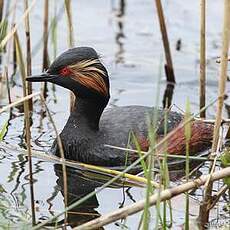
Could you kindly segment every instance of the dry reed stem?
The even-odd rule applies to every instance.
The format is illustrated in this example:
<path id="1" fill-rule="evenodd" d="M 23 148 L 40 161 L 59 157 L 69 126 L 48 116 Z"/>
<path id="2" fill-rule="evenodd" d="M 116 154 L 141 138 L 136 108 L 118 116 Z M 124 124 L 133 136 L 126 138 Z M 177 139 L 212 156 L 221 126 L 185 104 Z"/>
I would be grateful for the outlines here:
<path id="1" fill-rule="evenodd" d="M 214 137 L 213 141 L 212 152 L 216 152 L 217 148 L 217 145 L 219 137 L 219 131 L 221 123 L 222 117 L 222 111 L 224 98 L 226 85 L 227 77 L 227 73 L 228 59 L 227 61 L 228 55 L 229 46 L 230 34 L 230 4 L 229 0 L 225 0 L 225 1 L 224 24 L 222 38 L 222 45 L 221 66 L 218 93 L 219 97 L 217 111 L 216 115 L 216 119 L 214 133 Z"/>
<path id="2" fill-rule="evenodd" d="M 73 47 L 74 45 L 74 33 L 72 19 L 71 0 L 65 0 L 65 5 L 67 17 L 68 29 L 68 43 L 69 47 Z"/>
<path id="3" fill-rule="evenodd" d="M 17 66 L 16 55 L 16 51 L 14 39 L 12 39 L 13 42 L 8 44 L 7 51 L 8 49 L 7 65 L 9 65 L 11 61 L 10 58 L 11 60 L 11 49 L 12 47 L 13 59 L 13 74 L 12 72 L 11 76 L 14 76 L 16 72 Z M 12 15 L 11 30 L 13 29 L 15 25 L 16 15 L 17 5 L 18 1 L 16 0 L 14 0 L 13 6 L 12 9 Z M 13 44 L 13 48 L 12 46 Z"/>
<path id="4" fill-rule="evenodd" d="M 74 228 L 74 230 L 93 229 L 98 229 L 101 227 L 114 222 L 120 219 L 123 219 L 138 212 L 143 210 L 145 205 L 145 199 L 143 199 L 133 204 L 120 209 L 113 212 L 105 215 Z M 203 185 L 208 179 L 209 175 L 203 175 L 197 179 L 175 187 L 161 191 L 160 194 L 156 193 L 151 196 L 150 197 L 150 205 L 152 206 L 156 204 L 160 199 L 161 203 L 163 201 L 168 200 L 174 197 L 192 189 L 197 188 Z M 230 167 L 229 167 L 214 173 L 212 176 L 211 180 L 214 181 L 230 176 Z"/>
<path id="5" fill-rule="evenodd" d="M 208 205 L 208 209 L 211 210 L 213 207 L 214 209 L 214 207 L 217 203 L 221 197 L 221 195 L 222 197 L 229 188 L 229 186 L 225 184 L 222 188 L 221 186 L 221 189 L 215 194 L 215 198 L 210 205 L 209 207 Z"/>
<path id="6" fill-rule="evenodd" d="M 198 118 L 194 118 L 194 120 L 202 121 L 206 123 L 213 124 L 215 123 L 215 120 L 213 119 L 206 119 Z M 224 118 L 222 119 L 221 120 L 221 125 L 224 124 L 230 124 L 230 119 L 226 119 Z"/>
<path id="7" fill-rule="evenodd" d="M 215 153 L 216 154 L 219 137 L 219 133 L 221 124 L 222 117 L 222 113 L 224 98 L 226 84 L 227 78 L 228 54 L 229 47 L 230 33 L 230 2 L 229 0 L 225 0 L 224 3 L 224 20 L 222 34 L 222 45 L 221 64 L 218 92 L 219 97 L 218 102 L 216 115 L 216 119 L 214 129 L 214 135 L 213 139 L 212 152 L 215 157 Z M 205 224 L 208 222 L 209 216 L 209 211 L 207 207 L 210 202 L 211 204 L 212 194 L 212 182 L 210 182 L 205 190 L 204 198 L 203 199 L 203 203 L 200 207 L 199 219 L 200 219 L 201 224 L 201 228 L 204 228 Z M 212 173 L 215 166 L 215 160 L 211 165 L 210 167 Z M 210 174 L 210 179 L 212 176 L 212 174 Z"/>
<path id="8" fill-rule="evenodd" d="M 205 106 L 206 92 L 206 0 L 200 0 L 200 23 L 200 109 L 204 107 Z M 201 118 L 205 118 L 205 109 L 200 115 Z"/>
<path id="9" fill-rule="evenodd" d="M 0 22 L 2 20 L 3 10 L 4 4 L 4 0 L 0 0 Z"/>
<path id="10" fill-rule="evenodd" d="M 220 57 L 217 57 L 216 63 L 219 63 L 217 64 L 221 63 Z M 230 58 L 228 56 L 228 61 L 230 61 Z"/>
<path id="11" fill-rule="evenodd" d="M 211 163 L 209 171 L 209 174 L 212 175 L 212 174 L 215 170 L 217 160 L 218 156 L 218 154 L 215 154 L 214 158 L 212 158 L 213 160 Z M 220 145 L 221 146 L 223 145 L 222 138 L 223 140 L 223 136 L 222 135 L 219 139 L 217 149 L 220 149 Z M 210 180 L 211 176 L 208 181 L 207 179 L 207 181 L 205 185 L 205 191 L 209 185 Z"/>
<path id="12" fill-rule="evenodd" d="M 47 105 L 46 104 L 45 99 L 42 94 L 40 96 L 41 100 L 43 103 L 46 109 L 48 116 L 53 127 L 57 138 L 57 141 L 60 152 L 62 165 L 63 177 L 64 196 L 64 200 L 65 208 L 67 207 L 68 201 L 68 195 L 67 182 L 67 178 L 66 165 L 64 163 L 65 159 L 63 147 L 61 139 L 58 133 L 57 129 Z M 67 220 L 67 214 L 65 211 L 65 224 Z"/>
<path id="13" fill-rule="evenodd" d="M 175 83 L 175 78 L 173 66 L 171 55 L 169 42 L 167 32 L 164 16 L 163 10 L 161 2 L 161 0 L 155 0 L 156 4 L 157 12 L 159 20 L 162 37 L 164 48 L 165 52 L 166 62 L 167 63 L 165 67 L 166 67 L 166 73 L 167 81 Z"/>
<path id="14" fill-rule="evenodd" d="M 46 68 L 47 70 L 49 65 L 48 60 L 48 29 L 49 13 L 49 1 L 47 0 L 45 0 L 44 5 L 44 13 L 43 30 L 43 60 L 42 71 L 46 70 Z"/>
<path id="15" fill-rule="evenodd" d="M 7 89 L 8 99 L 9 104 L 11 104 L 12 103 L 11 98 L 10 87 L 9 82 L 8 69 L 5 65 L 4 70 L 4 74 L 3 75 L 5 76 Z"/>
<path id="16" fill-rule="evenodd" d="M 40 92 L 36 92 L 34 93 L 21 98 L 18 100 L 8 105 L 7 105 L 0 109 L 0 114 L 6 111 L 11 108 L 16 106 L 24 102 L 25 101 L 37 96 L 40 95 Z"/>
<path id="17" fill-rule="evenodd" d="M 25 18 L 25 25 L 26 43 L 26 70 L 27 76 L 30 76 L 31 74 L 31 50 L 30 33 L 30 29 L 29 12 Z M 28 90 L 28 94 L 32 94 L 32 82 L 26 82 Z M 32 99 L 28 101 L 29 103 L 29 110 L 31 111 L 33 110 L 33 106 Z M 28 8 L 28 0 L 24 0 L 24 4 L 25 12 Z"/>
<path id="18" fill-rule="evenodd" d="M 49 0 L 45 0 L 44 3 L 44 13 L 43 30 L 43 60 L 42 71 L 47 70 L 49 65 L 48 56 L 48 30 L 49 12 Z M 47 86 L 47 82 L 42 82 L 42 87 L 41 89 L 43 97 L 46 98 L 47 96 L 47 90 L 48 90 Z"/>
<path id="19" fill-rule="evenodd" d="M 32 160 L 31 149 L 31 143 L 30 120 L 30 116 L 29 105 L 28 100 L 24 100 L 24 112 L 26 132 L 26 141 L 28 157 L 29 169 L 29 181 L 30 187 L 31 203 L 32 221 L 32 225 L 35 225 L 36 223 L 35 209 L 34 198 L 33 178 Z M 14 35 L 16 48 L 16 52 L 18 65 L 20 68 L 21 76 L 22 80 L 23 92 L 23 96 L 26 97 L 28 93 L 28 91 L 26 83 L 26 75 L 24 63 L 21 48 L 18 37 L 17 32 Z"/>
<path id="20" fill-rule="evenodd" d="M 8 85 L 7 78 L 8 74 L 8 70 L 7 70 L 6 66 L 5 66 L 1 74 L 0 75 L 0 100 L 5 96 L 5 92 L 4 91 L 5 87 L 4 83 L 7 83 Z"/>
<path id="21" fill-rule="evenodd" d="M 24 13 L 20 19 L 19 19 L 17 24 L 15 24 L 15 25 L 12 29 L 5 37 L 5 38 L 1 41 L 0 46 L 2 49 L 12 37 L 14 35 L 18 28 L 20 24 L 24 22 L 25 19 L 34 6 L 36 2 L 36 0 L 33 0 L 33 2 L 31 4 Z"/>

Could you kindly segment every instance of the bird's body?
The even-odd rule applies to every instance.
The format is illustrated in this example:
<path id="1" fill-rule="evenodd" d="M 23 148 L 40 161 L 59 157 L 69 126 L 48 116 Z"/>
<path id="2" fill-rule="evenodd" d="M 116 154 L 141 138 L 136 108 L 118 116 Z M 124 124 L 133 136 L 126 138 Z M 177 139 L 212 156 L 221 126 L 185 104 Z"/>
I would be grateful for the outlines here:
<path id="1" fill-rule="evenodd" d="M 82 162 L 102 165 L 107 166 L 123 166 L 138 157 L 137 153 L 129 153 L 128 162 L 126 162 L 126 155 L 125 151 L 106 147 L 106 145 L 112 145 L 125 148 L 130 145 L 134 145 L 131 137 L 130 136 L 132 132 L 138 140 L 142 150 L 147 150 L 148 146 L 148 120 L 153 118 L 153 108 L 144 106 L 126 106 L 122 107 L 117 107 L 106 109 L 102 115 L 99 124 L 99 130 L 92 129 L 90 125 L 87 124 L 87 120 L 81 118 L 82 117 L 78 110 L 72 112 L 65 126 L 60 135 L 61 139 L 64 140 L 63 147 L 67 158 Z M 171 131 L 183 118 L 181 114 L 174 112 L 170 112 L 168 116 L 167 125 L 168 131 Z M 164 135 L 164 110 L 158 110 L 158 121 L 156 125 L 157 129 L 156 133 L 158 137 Z M 52 148 L 53 153 L 58 153 L 58 146 L 56 141 Z"/>
<path id="2" fill-rule="evenodd" d="M 72 91 L 76 97 L 74 107 L 66 124 L 60 135 L 66 158 L 86 163 L 107 166 L 123 166 L 129 164 L 138 157 L 138 153 L 128 153 L 122 150 L 108 148 L 104 145 L 112 145 L 122 147 L 130 146 L 134 148 L 140 147 L 141 150 L 148 150 L 150 141 L 148 133 L 149 127 L 155 127 L 156 139 L 163 137 L 166 123 L 167 132 L 171 131 L 180 123 L 183 118 L 182 114 L 170 111 L 167 115 L 167 120 L 164 121 L 165 110 L 157 110 L 157 121 L 154 122 L 154 109 L 150 107 L 140 106 L 130 106 L 109 108 L 105 110 L 110 98 L 109 89 L 109 79 L 107 71 L 101 62 L 95 50 L 89 47 L 78 47 L 66 51 L 57 58 L 46 72 L 38 76 L 31 76 L 26 79 L 30 81 L 48 81 L 59 85 Z M 194 154 L 211 146 L 213 126 L 200 122 L 193 122 L 191 125 L 191 136 L 190 140 L 191 154 Z M 171 154 L 185 154 L 185 137 L 183 127 L 168 140 L 168 148 L 164 150 Z M 51 151 L 56 155 L 60 155 L 57 141 L 54 141 Z"/>

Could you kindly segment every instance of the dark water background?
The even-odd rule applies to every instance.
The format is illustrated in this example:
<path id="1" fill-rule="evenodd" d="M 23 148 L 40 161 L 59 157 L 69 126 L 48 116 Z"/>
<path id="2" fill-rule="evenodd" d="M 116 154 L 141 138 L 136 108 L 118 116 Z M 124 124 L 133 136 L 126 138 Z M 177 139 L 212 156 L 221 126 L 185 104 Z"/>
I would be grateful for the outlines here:
<path id="1" fill-rule="evenodd" d="M 157 103 L 162 107 L 162 99 L 166 85 L 163 67 L 164 63 L 164 54 L 154 0 L 139 0 L 127 1 L 123 9 L 121 9 L 121 1 L 97 0 L 92 1 L 86 0 L 72 1 L 75 42 L 77 46 L 90 46 L 95 48 L 101 56 L 103 61 L 109 72 L 111 83 L 111 95 L 110 106 L 130 105 L 132 104 L 152 106 L 156 104 L 156 98 L 157 88 L 160 87 L 160 99 Z M 199 1 L 167 0 L 163 1 L 169 36 L 177 84 L 174 90 L 173 101 L 173 109 L 178 110 L 176 106 L 184 110 L 187 97 L 191 104 L 191 109 L 195 114 L 199 109 L 199 86 L 198 82 L 199 72 Z M 10 208 L 0 214 L 2 222 L 24 218 L 28 219 L 30 214 L 30 198 L 28 176 L 28 163 L 22 153 L 5 148 L 0 150 L 0 180 L 1 202 L 6 202 Z M 36 205 L 36 219 L 45 219 L 63 210 L 62 182 L 59 171 L 51 163 L 33 159 L 34 177 L 36 181 L 34 185 Z M 209 0 L 207 10 L 207 104 L 217 97 L 217 85 L 219 66 L 216 62 L 216 57 L 220 56 L 223 1 Z M 133 188 L 127 193 L 122 189 L 107 188 L 82 207 L 75 210 L 77 212 L 95 212 L 91 215 L 104 214 L 116 209 L 123 203 L 127 205 L 144 198 L 145 190 L 138 188 Z M 35 101 L 32 130 L 32 145 L 35 150 L 48 150 L 55 136 L 52 126 L 47 117 L 43 117 L 43 109 L 39 101 Z M 42 47 L 41 43 L 43 26 L 43 1 L 37 1 L 36 5 L 31 14 L 31 21 L 33 56 L 33 73 L 40 73 L 42 64 Z M 54 93 L 50 85 L 47 101 L 58 130 L 62 129 L 69 115 L 69 92 L 57 86 Z M 22 136 L 24 120 L 23 114 L 17 109 L 12 109 L 13 117 L 9 122 L 8 132 L 3 142 L 16 146 L 22 146 Z M 75 173 L 70 173 L 69 182 L 70 199 L 75 200 L 94 189 L 94 184 L 84 181 Z M 62 1 L 57 1 L 57 11 L 59 16 L 58 29 L 58 54 L 67 49 L 67 32 L 65 16 Z M 180 198 L 175 198 L 173 216 L 175 228 L 184 222 L 184 199 L 182 195 Z M 128 218 L 125 224 L 131 229 L 136 229 L 140 219 L 139 214 Z M 191 199 L 191 216 L 197 216 L 197 202 L 200 192 Z M 14 78 L 17 84 L 12 90 L 13 98 L 21 93 L 21 85 L 18 74 Z M 208 109 L 207 114 L 208 118 L 214 118 L 216 105 Z M 23 1 L 18 1 L 17 17 L 19 18 L 23 11 Z M 4 113 L 0 118 L 1 126 L 8 119 L 9 113 Z M 73 215 L 76 221 L 82 221 L 87 215 Z M 214 218 L 224 212 L 221 208 L 215 209 Z M 179 38 L 181 42 L 181 51 L 176 51 L 176 45 Z M 112 223 L 105 229 L 116 229 L 121 228 Z M 20 40 L 24 40 L 23 27 L 20 27 Z M 7 104 L 7 96 L 0 101 L 1 106 Z M 53 15 L 53 1 L 50 1 L 50 15 Z M 40 85 L 34 83 L 34 91 L 40 91 Z M 53 60 L 52 45 L 50 41 L 50 59 Z M 155 223 L 155 215 L 153 214 L 151 223 Z M 227 85 L 227 93 L 229 93 L 229 85 Z M 224 115 L 228 117 L 225 110 Z M 157 83 L 160 77 L 160 84 Z"/>

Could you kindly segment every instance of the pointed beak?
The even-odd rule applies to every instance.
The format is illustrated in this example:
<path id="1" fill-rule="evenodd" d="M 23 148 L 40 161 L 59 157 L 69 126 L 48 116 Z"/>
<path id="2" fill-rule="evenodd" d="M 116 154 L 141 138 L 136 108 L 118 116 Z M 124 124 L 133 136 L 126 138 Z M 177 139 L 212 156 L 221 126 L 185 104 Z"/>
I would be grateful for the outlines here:
<path id="1" fill-rule="evenodd" d="M 32 82 L 42 82 L 51 81 L 55 78 L 59 76 L 57 75 L 53 75 L 46 72 L 44 73 L 40 74 L 42 75 L 38 75 L 28 76 L 26 79 L 27 81 Z"/>

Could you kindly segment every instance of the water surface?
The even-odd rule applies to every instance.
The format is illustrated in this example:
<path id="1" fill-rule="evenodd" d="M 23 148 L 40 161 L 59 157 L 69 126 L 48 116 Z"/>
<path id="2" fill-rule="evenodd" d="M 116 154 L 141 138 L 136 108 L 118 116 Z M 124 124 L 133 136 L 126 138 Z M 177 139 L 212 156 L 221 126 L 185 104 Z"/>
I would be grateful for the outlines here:
<path id="1" fill-rule="evenodd" d="M 164 55 L 154 1 L 149 0 L 145 1 L 138 0 L 128 1 L 122 6 L 122 1 L 94 0 L 72 1 L 75 43 L 79 46 L 91 46 L 97 50 L 109 72 L 111 83 L 111 98 L 109 106 L 133 105 L 132 104 L 153 106 L 157 104 L 161 107 L 166 84 L 164 70 Z M 191 109 L 195 114 L 199 109 L 199 85 L 198 81 L 199 73 L 199 1 L 191 1 L 187 4 L 179 0 L 164 1 L 164 7 L 177 83 L 175 87 L 172 101 L 174 110 L 185 110 L 185 104 L 187 97 L 191 104 Z M 30 197 L 28 175 L 28 161 L 21 151 L 17 151 L 10 148 L 4 148 L 0 147 L 0 181 L 1 199 L 8 208 L 0 214 L 0 220 L 7 222 L 30 219 Z M 63 200 L 63 184 L 60 169 L 52 163 L 42 161 L 38 159 L 33 159 L 34 185 L 37 221 L 42 221 L 62 211 L 64 207 Z M 145 189 L 134 187 L 127 192 L 127 188 L 107 188 L 92 198 L 83 205 L 73 210 L 69 217 L 69 221 L 72 226 L 119 208 L 122 205 L 127 205 L 144 198 Z M 216 62 L 216 57 L 220 55 L 221 32 L 223 5 L 222 1 L 209 0 L 207 10 L 207 104 L 217 97 L 217 82 L 219 74 L 219 66 Z M 55 136 L 52 126 L 40 102 L 36 99 L 34 107 L 32 131 L 32 147 L 36 150 L 47 151 L 51 145 Z M 62 129 L 69 115 L 69 92 L 57 86 L 54 92 L 50 84 L 47 102 L 58 130 Z M 42 64 L 42 47 L 41 42 L 42 36 L 43 1 L 37 1 L 36 6 L 31 14 L 31 21 L 33 56 L 33 73 L 40 73 Z M 68 171 L 68 197 L 70 203 L 96 189 L 102 184 L 82 178 L 81 172 Z M 9 122 L 8 131 L 3 142 L 22 149 L 24 143 L 23 138 L 24 117 L 18 108 L 13 108 Z M 57 2 L 58 24 L 58 54 L 68 48 L 66 22 L 62 3 Z M 184 221 L 184 211 L 183 196 L 173 199 L 173 213 L 174 229 L 178 228 Z M 191 216 L 195 217 L 198 213 L 198 201 L 201 197 L 201 189 L 191 199 Z M 137 229 L 140 219 L 140 213 L 128 218 L 124 225 L 131 229 Z M 17 84 L 12 90 L 12 96 L 21 95 L 21 86 L 18 73 L 14 78 Z M 208 109 L 207 114 L 208 118 L 214 118 L 216 104 Z M 8 112 L 0 116 L 1 126 L 10 117 Z M 22 2 L 18 2 L 17 19 L 22 14 L 23 8 Z M 120 229 L 119 222 L 109 225 L 104 229 Z M 220 216 L 225 213 L 222 206 L 215 209 L 214 219 L 217 211 Z M 155 208 L 152 208 L 151 222 L 155 225 Z M 175 49 L 178 39 L 182 40 L 180 52 Z M 52 44 L 50 40 L 49 47 L 51 60 L 53 59 Z M 34 91 L 40 91 L 40 85 L 34 83 Z M 159 88 L 160 100 L 156 103 L 157 88 Z M 0 102 L 2 106 L 7 103 L 7 98 L 3 98 Z M 53 15 L 54 9 L 52 1 L 49 14 Z M 23 40 L 23 29 L 20 28 L 21 37 Z M 200 170 L 207 171 L 207 165 Z M 63 217 L 57 221 L 62 224 Z M 229 93 L 229 83 L 226 91 Z M 223 114 L 227 117 L 226 110 Z M 178 198 L 181 205 L 178 206 Z M 3 62 L 7 61 L 3 57 Z"/>

